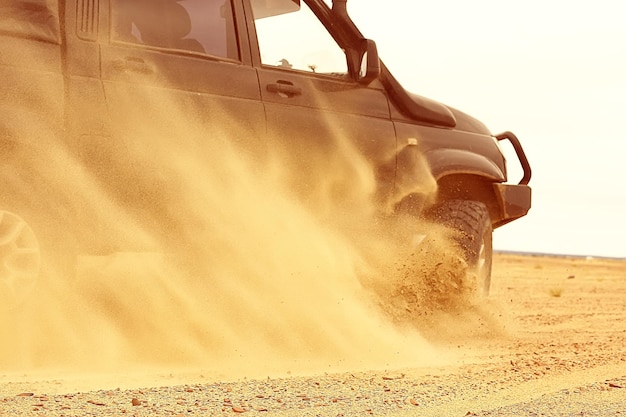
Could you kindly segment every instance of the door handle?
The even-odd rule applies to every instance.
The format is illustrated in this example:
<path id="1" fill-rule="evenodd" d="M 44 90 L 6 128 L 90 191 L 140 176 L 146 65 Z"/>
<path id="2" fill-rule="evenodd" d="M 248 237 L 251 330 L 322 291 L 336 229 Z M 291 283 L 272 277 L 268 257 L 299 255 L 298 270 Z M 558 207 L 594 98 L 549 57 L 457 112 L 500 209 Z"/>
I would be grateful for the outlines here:
<path id="1" fill-rule="evenodd" d="M 277 93 L 279 96 L 287 98 L 303 94 L 302 93 L 302 88 L 294 86 L 290 81 L 279 80 L 275 83 L 271 83 L 267 85 L 267 91 L 274 93 Z"/>
<path id="2" fill-rule="evenodd" d="M 117 59 L 112 61 L 113 68 L 119 71 L 126 71 L 138 73 L 147 75 L 155 72 L 151 65 L 147 64 L 142 58 L 128 56 L 123 59 Z"/>

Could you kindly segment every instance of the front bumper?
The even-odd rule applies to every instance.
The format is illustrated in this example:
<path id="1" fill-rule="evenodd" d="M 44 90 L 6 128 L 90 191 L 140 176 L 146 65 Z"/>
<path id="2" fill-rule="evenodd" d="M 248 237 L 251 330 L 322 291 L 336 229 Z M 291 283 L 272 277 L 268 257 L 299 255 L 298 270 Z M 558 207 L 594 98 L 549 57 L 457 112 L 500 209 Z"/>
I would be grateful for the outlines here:
<path id="1" fill-rule="evenodd" d="M 532 195 L 531 189 L 528 185 L 532 174 L 531 168 L 520 141 L 512 132 L 505 132 L 495 136 L 498 141 L 508 140 L 514 149 L 524 173 L 522 178 L 517 185 L 507 184 L 494 184 L 494 190 L 497 197 L 500 209 L 500 215 L 494 225 L 494 227 L 498 227 L 524 216 L 527 214 L 531 206 Z"/>
<path id="2" fill-rule="evenodd" d="M 500 210 L 499 216 L 493 225 L 494 227 L 498 227 L 524 216 L 527 214 L 531 206 L 531 188 L 527 185 L 493 184 L 495 193 L 497 197 Z"/>

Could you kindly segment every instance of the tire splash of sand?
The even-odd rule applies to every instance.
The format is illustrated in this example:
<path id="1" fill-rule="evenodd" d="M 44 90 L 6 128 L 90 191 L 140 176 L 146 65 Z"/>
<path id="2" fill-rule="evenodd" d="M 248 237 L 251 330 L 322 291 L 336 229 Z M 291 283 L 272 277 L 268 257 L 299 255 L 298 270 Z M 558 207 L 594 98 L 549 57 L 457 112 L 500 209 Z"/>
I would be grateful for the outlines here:
<path id="1" fill-rule="evenodd" d="M 59 194 L 66 194 L 82 204 L 63 211 L 53 207 L 46 212 L 72 218 L 72 228 L 59 231 L 68 241 L 88 241 L 95 230 L 147 250 L 115 253 L 107 256 L 78 258 L 76 278 L 49 273 L 19 309 L 1 312 L 0 365 L 3 369 L 58 368 L 85 371 L 115 371 L 144 366 L 179 367 L 202 367 L 234 377 L 291 372 L 315 372 L 412 366 L 446 360 L 445 356 L 426 342 L 414 326 L 397 326 L 399 304 L 388 297 L 394 290 L 405 291 L 411 278 L 402 271 L 390 272 L 386 265 L 397 264 L 398 249 L 410 234 L 405 224 L 378 217 L 373 207 L 375 179 L 368 162 L 344 140 L 337 138 L 337 151 L 330 162 L 335 169 L 328 176 L 328 159 L 309 176 L 317 200 L 294 193 L 287 173 L 281 171 L 280 155 L 274 160 L 252 161 L 226 138 L 209 142 L 193 124 L 171 120 L 171 106 L 163 106 L 164 114 L 154 120 L 169 119 L 173 127 L 165 134 L 158 129 L 142 132 L 152 145 L 140 155 L 123 154 L 123 161 L 138 156 L 159 168 L 131 179 L 141 186 L 152 185 L 163 203 L 151 205 L 149 194 L 141 210 L 131 209 L 123 199 L 112 197 L 110 190 L 61 147 L 48 147 L 48 164 L 35 167 Z M 434 262 L 436 256 L 415 254 L 423 262 Z M 167 228 L 161 227 L 160 218 L 167 218 Z M 273 169 L 258 169 L 269 161 Z M 206 155 L 219 155 L 207 163 Z M 407 278 L 403 285 L 394 277 Z M 435 260 L 446 265 L 448 258 Z M 418 305 L 428 299 L 417 297 Z"/>

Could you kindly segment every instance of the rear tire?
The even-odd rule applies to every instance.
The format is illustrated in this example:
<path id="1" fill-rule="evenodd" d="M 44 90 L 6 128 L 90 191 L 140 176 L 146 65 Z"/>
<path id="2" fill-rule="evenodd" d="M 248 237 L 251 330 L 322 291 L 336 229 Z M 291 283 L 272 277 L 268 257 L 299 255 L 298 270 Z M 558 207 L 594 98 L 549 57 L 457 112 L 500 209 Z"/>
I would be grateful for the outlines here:
<path id="1" fill-rule="evenodd" d="M 36 292 L 42 289 L 43 280 L 53 282 L 62 279 L 69 283 L 75 277 L 77 248 L 72 239 L 72 234 L 67 232 L 66 226 L 62 223 L 31 214 L 26 210 L 0 209 L 0 311 L 22 309 L 24 305 L 29 303 L 31 298 L 35 298 Z"/>
<path id="2" fill-rule="evenodd" d="M 13 309 L 19 306 L 25 300 L 36 285 L 41 273 L 41 254 L 39 240 L 30 225 L 20 216 L 10 211 L 0 210 L 0 309 Z"/>
<path id="3" fill-rule="evenodd" d="M 463 254 L 468 266 L 468 277 L 474 282 L 477 295 L 488 296 L 490 287 L 493 255 L 492 236 L 493 231 L 489 212 L 485 204 L 481 202 L 468 200 L 450 200 L 442 203 L 434 208 L 429 214 L 429 219 L 459 232 L 454 237 Z"/>

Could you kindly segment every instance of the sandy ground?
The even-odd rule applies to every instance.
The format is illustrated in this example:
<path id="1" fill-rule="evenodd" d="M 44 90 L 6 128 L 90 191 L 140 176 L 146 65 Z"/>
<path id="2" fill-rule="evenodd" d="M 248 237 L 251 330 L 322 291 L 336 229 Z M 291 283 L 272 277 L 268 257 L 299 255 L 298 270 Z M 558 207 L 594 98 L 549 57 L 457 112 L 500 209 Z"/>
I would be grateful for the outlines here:
<path id="1" fill-rule="evenodd" d="M 415 349 L 421 357 L 418 366 L 402 367 L 392 365 L 372 371 L 324 368 L 291 374 L 236 376 L 214 372 L 211 367 L 189 370 L 165 367 L 158 370 L 119 369 L 115 372 L 86 373 L 48 368 L 0 369 L 0 416 L 204 416 L 240 414 L 270 416 L 557 416 L 626 416 L 626 261 L 618 260 L 496 254 L 491 293 L 488 299 L 459 310 L 433 314 L 418 328 L 431 347 Z"/>

